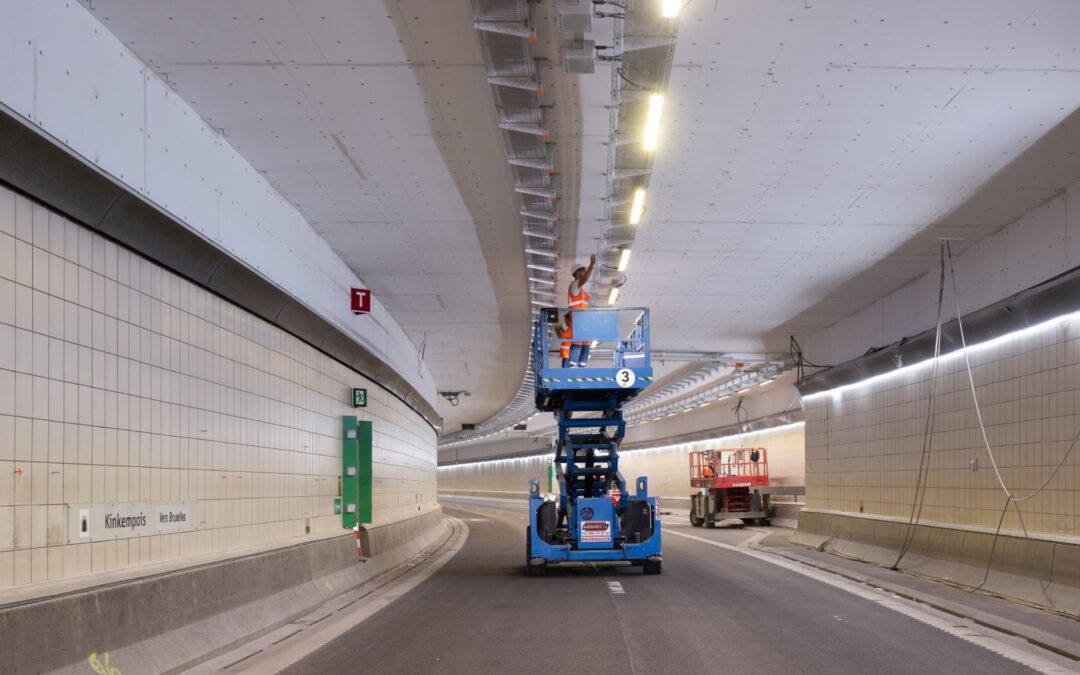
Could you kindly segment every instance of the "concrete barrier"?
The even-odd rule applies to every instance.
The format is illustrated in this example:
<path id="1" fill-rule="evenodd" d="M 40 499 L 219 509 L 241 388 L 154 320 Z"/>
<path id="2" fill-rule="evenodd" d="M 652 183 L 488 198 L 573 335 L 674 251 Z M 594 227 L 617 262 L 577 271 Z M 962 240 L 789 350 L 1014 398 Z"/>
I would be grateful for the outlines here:
<path id="1" fill-rule="evenodd" d="M 440 508 L 399 523 L 370 528 L 365 534 L 365 553 L 373 556 L 368 563 L 358 564 L 354 533 L 127 581 L 0 607 L 0 673 L 92 672 L 91 655 L 102 665 L 107 653 L 110 666 L 125 674 L 175 672 L 223 652 L 251 638 L 278 628 L 326 601 L 417 555 L 448 532 Z"/>
<path id="2" fill-rule="evenodd" d="M 984 591 L 1074 615 L 1080 616 L 1080 544 L 1063 538 L 1034 535 L 1030 538 L 1010 532 L 1002 532 L 995 537 L 994 531 L 932 523 L 919 523 L 911 534 L 909 547 L 897 566 L 901 570 L 949 582 L 967 588 L 979 587 Z M 895 563 L 909 529 L 907 521 L 835 512 L 804 510 L 799 514 L 797 531 L 793 535 L 790 542 L 890 568 Z"/>

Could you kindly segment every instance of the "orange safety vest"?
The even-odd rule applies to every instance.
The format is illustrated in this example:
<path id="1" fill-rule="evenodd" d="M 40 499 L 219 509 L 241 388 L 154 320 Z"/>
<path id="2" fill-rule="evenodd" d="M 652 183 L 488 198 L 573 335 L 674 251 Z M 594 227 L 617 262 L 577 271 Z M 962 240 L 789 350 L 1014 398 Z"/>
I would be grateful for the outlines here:
<path id="1" fill-rule="evenodd" d="M 571 345 L 569 340 L 572 336 L 572 325 L 570 321 L 569 322 L 570 316 L 568 313 L 568 326 L 560 332 L 560 337 L 565 339 L 560 346 L 560 359 L 568 359 Z"/>
<path id="2" fill-rule="evenodd" d="M 568 287 L 568 307 L 571 309 L 588 309 L 590 297 L 583 287 L 579 287 L 579 295 L 572 294 L 573 281 Z M 587 342 L 575 342 L 572 344 L 583 345 L 590 344 Z M 572 328 L 572 312 L 570 312 L 570 319 L 569 324 Z M 571 334 L 563 337 L 572 337 L 572 331 Z M 566 348 L 569 349 L 568 343 Z"/>

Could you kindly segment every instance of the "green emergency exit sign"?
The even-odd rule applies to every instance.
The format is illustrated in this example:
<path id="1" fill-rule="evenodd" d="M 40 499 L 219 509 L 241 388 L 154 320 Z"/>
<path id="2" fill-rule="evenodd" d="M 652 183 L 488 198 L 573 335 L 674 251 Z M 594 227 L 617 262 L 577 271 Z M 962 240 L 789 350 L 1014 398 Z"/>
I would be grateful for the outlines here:
<path id="1" fill-rule="evenodd" d="M 352 390 L 353 398 L 353 407 L 366 407 L 367 403 L 367 390 L 364 388 L 355 388 Z"/>

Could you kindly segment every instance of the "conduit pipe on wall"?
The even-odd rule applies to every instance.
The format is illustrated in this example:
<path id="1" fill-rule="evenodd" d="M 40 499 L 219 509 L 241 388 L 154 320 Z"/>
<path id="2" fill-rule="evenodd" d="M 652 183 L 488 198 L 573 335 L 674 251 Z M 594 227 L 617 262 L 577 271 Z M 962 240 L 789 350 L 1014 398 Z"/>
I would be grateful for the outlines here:
<path id="1" fill-rule="evenodd" d="M 1063 274 L 986 307 L 964 315 L 963 322 L 968 344 L 974 346 L 1057 318 L 1080 310 L 1080 267 Z M 871 353 L 806 377 L 798 386 L 804 397 L 824 392 L 855 383 L 933 358 L 936 327 L 910 337 L 904 338 Z M 955 318 L 942 325 L 941 355 L 945 356 L 960 349 L 961 345 L 958 322 Z"/>

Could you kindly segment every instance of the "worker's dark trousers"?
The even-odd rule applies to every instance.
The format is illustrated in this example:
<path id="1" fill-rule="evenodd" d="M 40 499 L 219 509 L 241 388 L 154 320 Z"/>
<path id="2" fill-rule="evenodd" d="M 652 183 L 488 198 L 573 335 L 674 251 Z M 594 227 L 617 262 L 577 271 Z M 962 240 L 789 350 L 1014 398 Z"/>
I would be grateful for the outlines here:
<path id="1" fill-rule="evenodd" d="M 572 344 L 570 348 L 569 357 L 568 361 L 570 365 L 576 364 L 579 367 L 586 367 L 588 363 L 590 350 L 591 346 L 588 344 Z"/>

